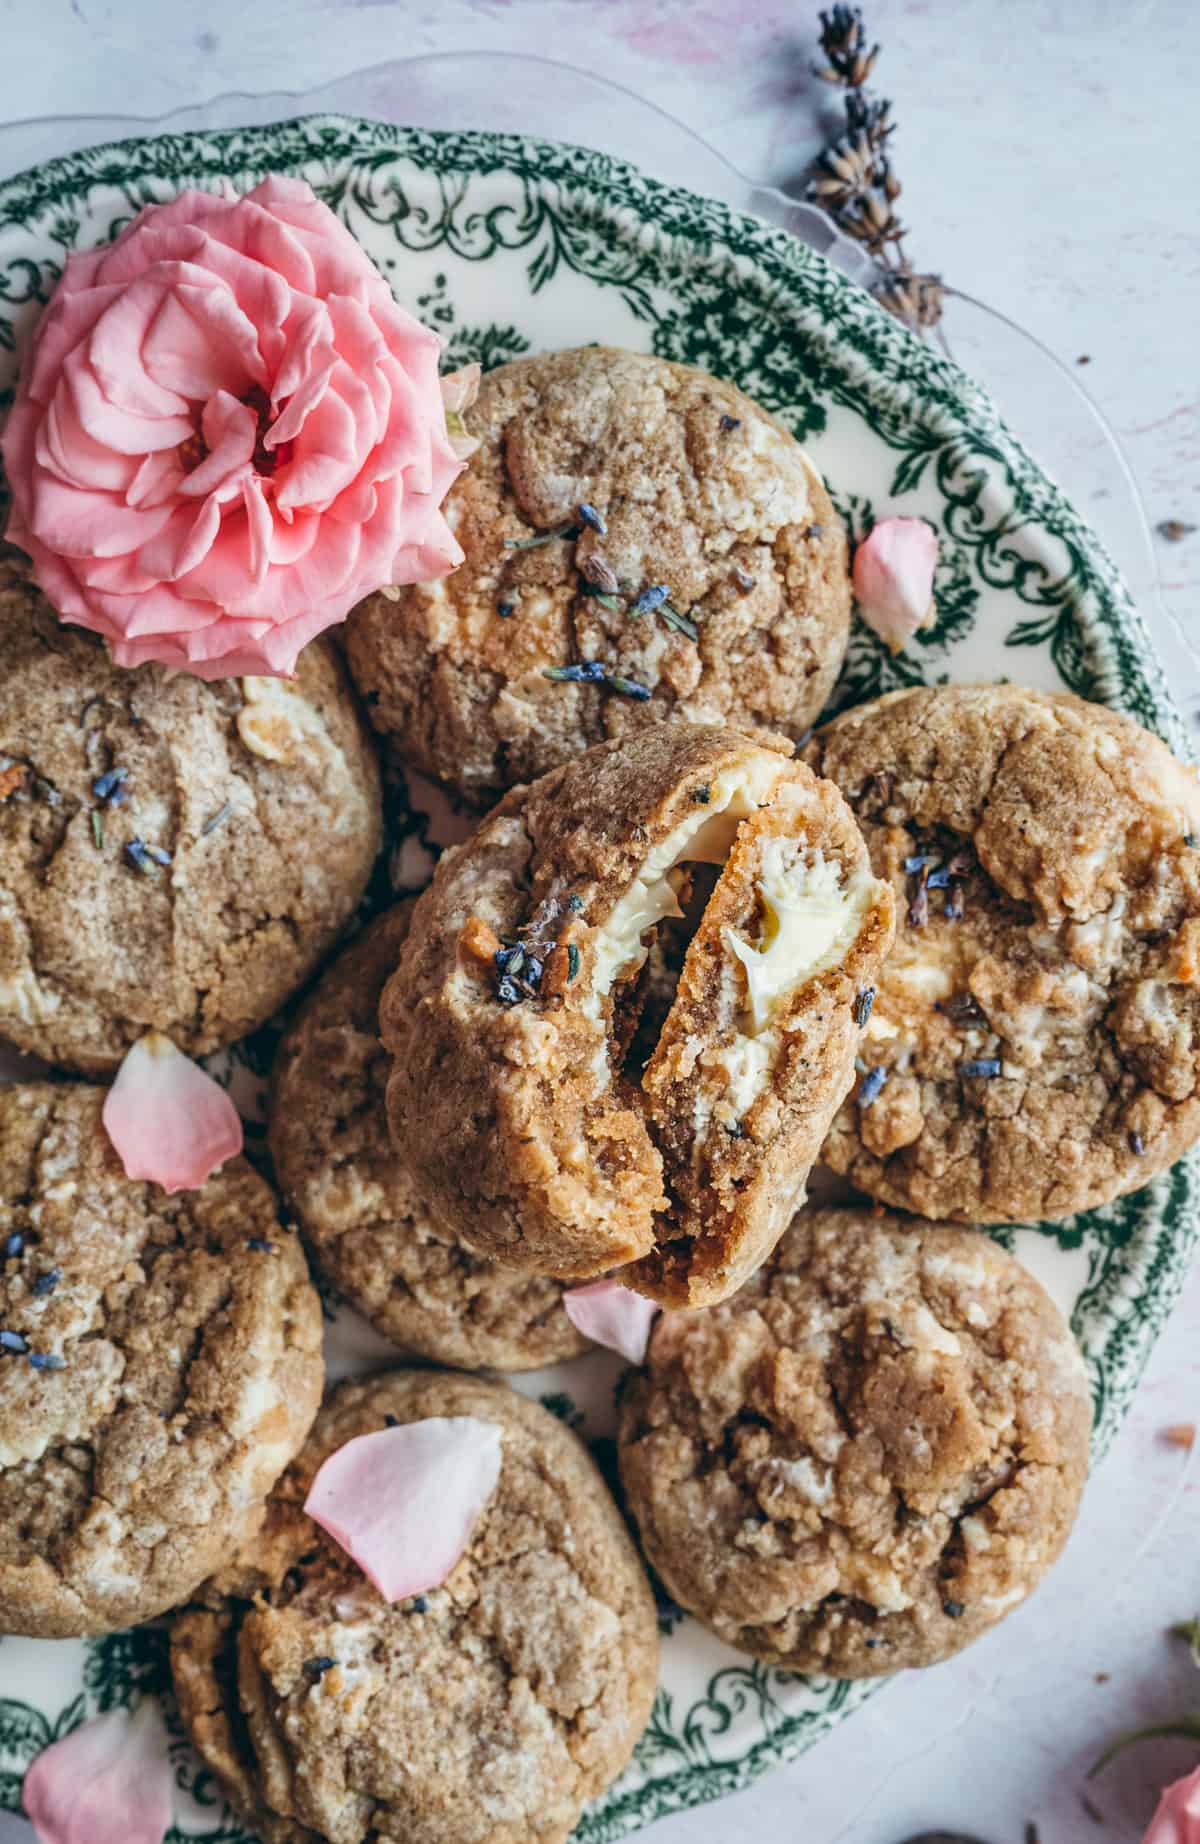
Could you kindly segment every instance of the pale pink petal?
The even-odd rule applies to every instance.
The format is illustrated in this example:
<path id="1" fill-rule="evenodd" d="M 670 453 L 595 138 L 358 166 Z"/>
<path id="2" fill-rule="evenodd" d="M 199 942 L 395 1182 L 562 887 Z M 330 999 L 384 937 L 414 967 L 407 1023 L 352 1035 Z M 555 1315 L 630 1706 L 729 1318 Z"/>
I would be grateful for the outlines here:
<path id="1" fill-rule="evenodd" d="M 153 1031 L 139 1040 L 125 1056 L 104 1104 L 103 1124 L 129 1178 L 157 1183 L 170 1193 L 201 1188 L 214 1171 L 243 1150 L 243 1129 L 235 1107 L 223 1089 L 163 1035 Z"/>
<path id="2" fill-rule="evenodd" d="M 1171 1784 L 1165 1789 L 1142 1844 L 1200 1844 L 1200 1766 L 1192 1774 Z"/>
<path id="3" fill-rule="evenodd" d="M 217 390 L 205 405 L 201 421 L 201 429 L 208 452 L 202 461 L 187 474 L 180 487 L 181 495 L 190 498 L 203 498 L 227 485 L 229 491 L 219 497 L 228 498 L 241 491 L 241 475 L 252 459 L 257 439 L 257 417 L 248 406 L 224 390 Z"/>
<path id="4" fill-rule="evenodd" d="M 656 1303 L 624 1286 L 614 1279 L 608 1278 L 563 1293 L 563 1305 L 568 1317 L 578 1330 L 594 1342 L 618 1353 L 635 1365 L 643 1362 L 653 1321 L 658 1309 Z"/>
<path id="5" fill-rule="evenodd" d="M 444 406 L 447 412 L 461 414 L 473 406 L 478 396 L 482 372 L 479 362 L 474 362 L 452 373 L 444 374 L 440 381 Z"/>
<path id="6" fill-rule="evenodd" d="M 114 1710 L 82 1725 L 44 1750 L 26 1771 L 21 1800 L 41 1844 L 161 1844 L 172 1822 L 174 1777 L 167 1750 L 167 1735 L 157 1704 L 144 1699 L 132 1716 L 125 1710 Z"/>
<path id="7" fill-rule="evenodd" d="M 866 622 L 894 652 L 899 652 L 916 631 L 928 624 L 933 614 L 933 583 L 938 554 L 938 538 L 930 526 L 922 519 L 892 518 L 879 522 L 854 551 L 853 584 L 860 612 Z"/>
<path id="8" fill-rule="evenodd" d="M 502 1434 L 495 1424 L 471 1417 L 430 1418 L 354 1438 L 327 1459 L 315 1477 L 304 1509 L 354 1560 L 389 1603 L 441 1586 L 463 1554 L 479 1517 L 495 1490 L 502 1464 Z"/>

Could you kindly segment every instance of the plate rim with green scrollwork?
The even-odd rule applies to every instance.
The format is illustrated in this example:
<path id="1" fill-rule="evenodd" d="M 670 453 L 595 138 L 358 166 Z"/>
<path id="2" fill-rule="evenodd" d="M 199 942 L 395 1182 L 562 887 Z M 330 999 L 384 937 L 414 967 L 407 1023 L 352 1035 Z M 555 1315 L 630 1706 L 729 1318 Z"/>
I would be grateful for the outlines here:
<path id="1" fill-rule="evenodd" d="M 881 312 L 866 294 L 787 233 L 584 148 L 495 133 L 442 133 L 325 114 L 246 129 L 167 134 L 83 150 L 0 183 L 0 412 L 10 399 L 17 352 L 71 249 L 113 235 L 136 210 L 190 185 L 245 187 L 269 172 L 302 173 L 368 246 L 404 301 L 447 336 L 447 366 L 475 359 L 491 365 L 545 342 L 559 324 L 639 347 L 732 377 L 811 445 L 854 537 L 884 505 L 931 519 L 941 539 L 934 622 L 898 657 L 857 624 L 835 703 L 849 703 L 909 684 L 978 675 L 1059 684 L 1128 712 L 1187 756 L 1189 740 L 1129 595 L 1099 541 L 1004 423 L 992 401 L 947 358 Z M 660 1816 L 731 1792 L 799 1752 L 863 1702 L 872 1687 L 804 1681 L 719 1648 L 664 1600 L 664 1645 L 707 1660 L 700 1678 L 665 1679 L 633 1769 L 587 1810 L 576 1836 L 605 1844 Z M 1027 1258 L 1035 1248 L 1073 1262 L 1073 1317 L 1094 1382 L 1097 1453 L 1109 1444 L 1180 1285 L 1200 1226 L 1196 1169 L 1186 1160 L 1136 1195 L 1062 1225 L 996 1231 Z M 0 1640 L 0 1810 L 18 1810 L 21 1774 L 35 1752 L 89 1713 L 167 1689 L 161 1632 L 153 1628 L 67 1647 L 53 1689 L 13 1697 L 8 1661 L 22 1668 L 36 1642 Z M 246 1837 L 192 1757 L 173 1716 L 172 1755 L 189 1818 L 172 1836 L 245 1844 Z M 559 1371 L 542 1396 L 558 1412 L 598 1432 L 587 1392 L 611 1398 L 611 1380 L 580 1386 L 577 1372 Z M 393 813 L 393 863 L 424 846 L 427 822 L 414 804 Z M 863 475 L 851 487 L 832 461 L 848 453 Z M 242 1065 L 258 1077 L 264 1049 L 248 1045 Z M 994 654 L 979 675 L 965 666 Z"/>

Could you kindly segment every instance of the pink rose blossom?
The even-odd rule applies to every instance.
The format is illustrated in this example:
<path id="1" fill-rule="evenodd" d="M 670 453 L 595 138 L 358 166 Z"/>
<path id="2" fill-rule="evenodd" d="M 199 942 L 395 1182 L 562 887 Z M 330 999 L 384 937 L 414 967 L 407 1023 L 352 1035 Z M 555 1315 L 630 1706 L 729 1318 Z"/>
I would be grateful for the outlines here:
<path id="1" fill-rule="evenodd" d="M 853 565 L 853 587 L 863 619 L 895 653 L 901 651 L 908 639 L 928 622 L 933 612 L 933 579 L 938 556 L 938 538 L 927 523 L 921 519 L 893 518 L 880 521 L 856 548 Z"/>
<path id="2" fill-rule="evenodd" d="M 210 1076 L 163 1035 L 153 1031 L 139 1040 L 126 1054 L 104 1103 L 102 1121 L 129 1179 L 156 1182 L 169 1193 L 201 1188 L 216 1169 L 243 1150 L 244 1136 L 241 1122 L 231 1098 Z"/>
<path id="3" fill-rule="evenodd" d="M 313 1480 L 304 1510 L 341 1545 L 390 1604 L 442 1585 L 463 1554 L 477 1521 L 496 1488 L 502 1465 L 502 1435 L 497 1425 L 472 1417 L 427 1418 L 353 1438 L 326 1459 Z"/>
<path id="4" fill-rule="evenodd" d="M 1200 1767 L 1192 1774 L 1168 1786 L 1163 1793 L 1143 1844 L 1200 1844 Z"/>
<path id="5" fill-rule="evenodd" d="M 25 356 L 17 396 L 1 445 L 13 498 L 7 536 L 31 556 L 37 580 L 63 619 L 103 634 L 122 667 L 153 660 L 206 677 L 291 674 L 300 649 L 373 590 L 446 574 L 462 558 L 439 508 L 462 464 L 450 441 L 438 374 L 440 340 L 396 304 L 385 281 L 348 231 L 302 180 L 273 177 L 242 198 L 189 191 L 167 205 L 146 207 L 111 245 L 72 255 Z"/>

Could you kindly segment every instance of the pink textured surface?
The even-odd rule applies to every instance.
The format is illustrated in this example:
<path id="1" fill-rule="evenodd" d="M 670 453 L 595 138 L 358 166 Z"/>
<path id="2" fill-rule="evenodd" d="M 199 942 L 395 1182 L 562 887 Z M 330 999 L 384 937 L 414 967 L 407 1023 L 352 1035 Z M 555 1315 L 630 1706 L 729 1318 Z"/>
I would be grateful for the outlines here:
<path id="1" fill-rule="evenodd" d="M 1191 0 L 1008 0 L 868 0 L 869 24 L 886 49 L 879 74 L 900 122 L 895 152 L 914 257 L 1026 326 L 1078 372 L 1121 436 L 1154 522 L 1174 517 L 1200 525 L 1200 409 L 1194 348 L 1200 307 L 1200 251 L 1180 153 L 1193 141 L 1200 82 L 1200 28 Z M 1200 1456 L 1164 1444 L 1161 1429 L 1200 1418 L 1200 1278 L 1195 1278 L 1157 1350 L 1127 1425 L 1090 1488 L 1076 1537 L 1050 1585 L 1006 1625 L 950 1666 L 900 1682 L 810 1754 L 734 1801 L 671 1818 L 647 1834 L 654 1844 L 718 1844 L 748 1834 L 771 1844 L 896 1844 L 928 1828 L 967 1829 L 994 1844 L 1017 1844 L 1034 1820 L 1043 1844 L 1132 1843 L 1148 1825 L 1160 1785 L 1196 1766 L 1196 1747 L 1165 1742 L 1128 1754 L 1087 1791 L 1106 1820 L 1102 1830 L 1080 1805 L 1086 1766 L 1112 1732 L 1200 1705 L 1200 1676 L 1164 1628 L 1200 1607 Z M 831 99 L 808 75 L 816 4 L 758 0 L 724 8 L 682 0 L 259 0 L 198 0 L 171 10 L 152 0 L 43 0 L 7 10 L 0 110 L 6 118 L 101 111 L 160 113 L 229 89 L 301 89 L 388 58 L 465 48 L 536 52 L 600 70 L 691 124 L 745 170 L 778 183 L 792 177 L 815 147 L 814 113 Z M 1200 628 L 1200 533 L 1157 549 L 1164 601 L 1179 623 Z M 1083 495 L 1083 508 L 1104 535 L 1105 500 Z M 1193 710 L 1200 685 L 1175 688 Z M 563 98 L 563 136 L 571 135 L 570 97 Z"/>

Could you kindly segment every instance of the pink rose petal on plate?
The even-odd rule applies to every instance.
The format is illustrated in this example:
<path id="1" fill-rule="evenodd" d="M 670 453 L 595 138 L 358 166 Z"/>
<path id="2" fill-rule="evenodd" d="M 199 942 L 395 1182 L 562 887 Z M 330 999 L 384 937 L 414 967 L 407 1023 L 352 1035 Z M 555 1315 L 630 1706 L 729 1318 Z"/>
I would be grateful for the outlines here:
<path id="1" fill-rule="evenodd" d="M 494 1491 L 501 1470 L 502 1448 L 500 1429 L 474 1417 L 428 1418 L 352 1439 L 324 1461 L 313 1481 L 304 1510 L 348 1553 L 389 1603 L 441 1586 L 465 1550 L 479 1516 Z"/>
<path id="2" fill-rule="evenodd" d="M 41 1844 L 162 1844 L 173 1817 L 173 1772 L 167 1755 L 167 1738 L 160 1711 L 154 1702 L 144 1699 L 134 1713 L 117 1709 L 82 1725 L 40 1753 L 25 1775 L 21 1799 Z"/>
<path id="3" fill-rule="evenodd" d="M 464 412 L 474 404 L 478 396 L 482 367 L 475 361 L 453 373 L 443 375 L 440 381 L 446 416 L 447 433 L 451 448 L 460 460 L 467 460 L 480 446 L 479 439 L 471 435 L 464 421 Z"/>
<path id="4" fill-rule="evenodd" d="M 856 548 L 853 565 L 853 585 L 862 618 L 894 652 L 900 652 L 916 630 L 926 626 L 933 613 L 933 579 L 938 556 L 938 537 L 923 519 L 893 518 L 880 521 Z"/>
<path id="5" fill-rule="evenodd" d="M 103 1107 L 103 1124 L 129 1178 L 157 1182 L 169 1193 L 200 1188 L 217 1168 L 243 1151 L 243 1127 L 231 1099 L 219 1085 L 163 1035 L 152 1031 L 134 1045 L 123 1061 Z"/>
<path id="6" fill-rule="evenodd" d="M 578 1330 L 595 1342 L 618 1353 L 634 1364 L 643 1363 L 653 1319 L 658 1310 L 656 1303 L 611 1279 L 602 1280 L 564 1293 L 563 1303 L 568 1317 Z"/>
<path id="7" fill-rule="evenodd" d="M 1200 1844 L 1200 1767 L 1193 1774 L 1171 1784 L 1165 1789 L 1142 1844 Z"/>

